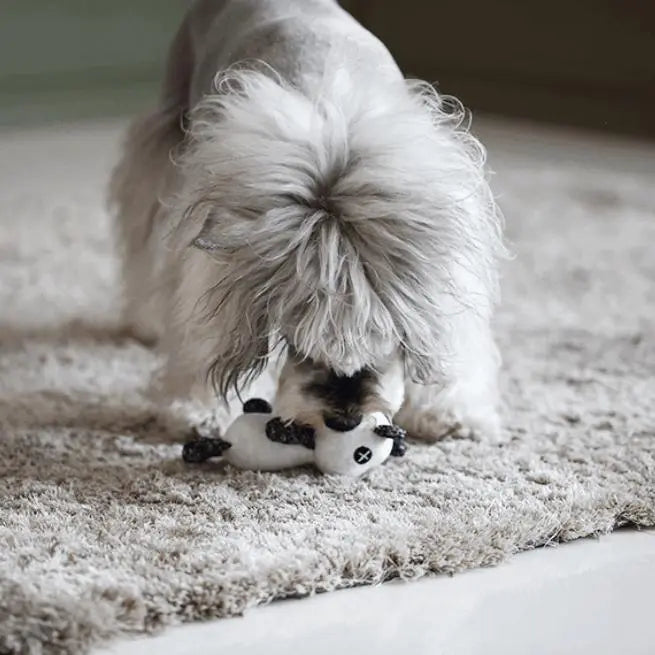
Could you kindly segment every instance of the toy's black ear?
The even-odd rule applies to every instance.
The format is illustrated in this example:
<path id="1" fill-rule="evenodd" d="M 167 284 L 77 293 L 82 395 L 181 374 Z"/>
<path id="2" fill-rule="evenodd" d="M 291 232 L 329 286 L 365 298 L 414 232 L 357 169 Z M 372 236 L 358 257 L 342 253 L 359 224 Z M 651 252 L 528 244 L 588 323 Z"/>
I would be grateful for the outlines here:
<path id="1" fill-rule="evenodd" d="M 243 404 L 243 413 L 255 413 L 268 414 L 272 413 L 272 407 L 269 402 L 263 399 L 258 398 L 250 399 Z"/>

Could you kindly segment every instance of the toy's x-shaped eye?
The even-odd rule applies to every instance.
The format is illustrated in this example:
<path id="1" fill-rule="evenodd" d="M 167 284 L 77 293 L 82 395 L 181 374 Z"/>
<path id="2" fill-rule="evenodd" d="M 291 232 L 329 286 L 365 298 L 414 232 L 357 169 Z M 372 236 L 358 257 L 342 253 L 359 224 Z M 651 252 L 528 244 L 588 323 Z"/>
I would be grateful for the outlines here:
<path id="1" fill-rule="evenodd" d="M 315 432 L 312 427 L 292 422 L 285 422 L 281 418 L 277 417 L 267 422 L 265 430 L 268 439 L 274 442 L 290 445 L 300 445 L 313 450 L 315 447 Z"/>

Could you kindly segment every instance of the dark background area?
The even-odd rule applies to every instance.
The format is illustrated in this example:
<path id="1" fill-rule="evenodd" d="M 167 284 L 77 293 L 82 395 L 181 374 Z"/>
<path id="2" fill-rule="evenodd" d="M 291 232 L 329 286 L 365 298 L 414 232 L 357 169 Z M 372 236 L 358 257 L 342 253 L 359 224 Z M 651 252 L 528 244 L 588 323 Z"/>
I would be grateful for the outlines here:
<path id="1" fill-rule="evenodd" d="M 547 0 L 443 0 L 432 2 L 425 0 L 345 0 L 341 3 L 387 44 L 406 74 L 435 81 L 442 92 L 456 95 L 473 110 L 655 138 L 655 0 Z M 2 2 L 0 26 L 0 125 L 28 124 L 84 118 L 130 114 L 147 106 L 155 97 L 166 49 L 187 3 L 183 0 L 27 0 Z"/>
<path id="2" fill-rule="evenodd" d="M 351 0 L 343 3 L 357 18 L 386 43 L 407 74 L 435 81 L 442 91 L 459 96 L 468 107 L 495 113 L 619 132 L 655 137 L 655 0 L 469 0 L 465 2 L 454 0 L 405 0 L 398 2 L 367 0 Z"/>

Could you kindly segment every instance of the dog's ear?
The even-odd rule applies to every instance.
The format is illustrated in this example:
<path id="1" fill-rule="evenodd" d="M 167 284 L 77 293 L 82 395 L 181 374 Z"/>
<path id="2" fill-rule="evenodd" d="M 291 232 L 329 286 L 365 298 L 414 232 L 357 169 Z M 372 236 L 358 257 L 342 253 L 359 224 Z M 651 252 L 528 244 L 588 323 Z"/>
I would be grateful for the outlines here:
<path id="1" fill-rule="evenodd" d="M 191 243 L 192 246 L 208 253 L 213 256 L 218 257 L 227 253 L 227 239 L 221 233 L 224 225 L 229 224 L 229 217 L 216 210 L 212 210 L 205 219 L 200 231 Z"/>
<path id="2" fill-rule="evenodd" d="M 203 234 L 202 233 L 194 239 L 192 243 L 193 246 L 199 249 L 210 253 L 215 252 L 218 248 L 216 244 L 213 241 Z"/>

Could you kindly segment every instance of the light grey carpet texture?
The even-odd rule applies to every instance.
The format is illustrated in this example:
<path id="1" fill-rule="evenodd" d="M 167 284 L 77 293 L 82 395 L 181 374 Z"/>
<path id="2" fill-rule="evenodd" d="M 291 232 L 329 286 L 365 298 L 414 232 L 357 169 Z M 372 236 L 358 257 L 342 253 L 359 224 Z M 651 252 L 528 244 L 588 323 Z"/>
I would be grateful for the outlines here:
<path id="1" fill-rule="evenodd" d="M 348 482 L 325 478 L 308 471 L 263 475 L 220 467 L 186 468 L 179 459 L 179 447 L 164 443 L 143 393 L 155 356 L 117 330 L 116 263 L 101 197 L 121 125 L 84 126 L 0 135 L 0 629 L 0 653 L 83 653 L 93 644 L 124 631 L 145 631 L 176 622 L 234 615 L 274 599 L 358 585 L 495 564 L 522 549 L 607 532 L 620 525 L 655 526 L 655 147 L 482 121 L 515 259 L 507 264 L 497 329 L 505 360 L 503 375 L 506 430 L 500 445 L 457 439 L 430 445 L 413 444 L 407 458 L 387 464 L 368 479 Z"/>

